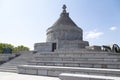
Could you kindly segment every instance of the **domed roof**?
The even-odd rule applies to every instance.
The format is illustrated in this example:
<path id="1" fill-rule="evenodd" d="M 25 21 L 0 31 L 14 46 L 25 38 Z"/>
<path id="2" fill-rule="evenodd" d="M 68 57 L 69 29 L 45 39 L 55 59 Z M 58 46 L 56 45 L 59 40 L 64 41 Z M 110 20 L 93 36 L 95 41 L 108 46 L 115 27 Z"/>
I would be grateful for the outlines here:
<path id="1" fill-rule="evenodd" d="M 51 26 L 57 26 L 62 24 L 63 25 L 64 25 L 77 26 L 72 20 L 69 16 L 69 13 L 61 13 L 60 18 Z"/>
<path id="2" fill-rule="evenodd" d="M 48 29 L 52 28 L 53 29 L 72 29 L 76 30 L 74 29 L 81 31 L 83 30 L 77 26 L 69 16 L 69 13 L 66 12 L 66 5 L 63 5 L 62 9 L 63 7 L 63 11 L 58 19 L 52 26 L 53 27 L 48 28 Z"/>

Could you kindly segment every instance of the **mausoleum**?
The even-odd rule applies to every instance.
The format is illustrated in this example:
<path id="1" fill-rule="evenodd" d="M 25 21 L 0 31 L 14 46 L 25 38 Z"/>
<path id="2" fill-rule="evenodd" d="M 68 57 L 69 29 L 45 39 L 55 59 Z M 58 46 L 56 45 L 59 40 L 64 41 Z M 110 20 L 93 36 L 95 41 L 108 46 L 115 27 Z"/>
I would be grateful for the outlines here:
<path id="1" fill-rule="evenodd" d="M 58 19 L 51 27 L 47 29 L 47 34 L 46 32 L 47 37 L 46 42 L 42 43 L 35 43 L 34 47 L 34 51 L 18 52 L 19 56 L 12 57 L 14 58 L 8 61 L 8 59 L 15 55 L 9 54 L 9 56 L 6 56 L 6 54 L 3 54 L 2 58 L 1 56 L 0 58 L 2 62 L 6 62 L 4 64 L 0 65 L 0 71 L 12 72 L 16 72 L 22 74 L 28 74 L 33 75 L 46 76 L 57 77 L 61 80 L 120 80 L 120 53 L 115 52 L 118 51 L 119 47 L 117 44 L 115 44 L 111 46 L 105 46 L 107 45 L 99 46 L 95 45 L 93 46 L 89 46 L 89 42 L 83 40 L 83 30 L 75 24 L 69 16 L 69 14 L 66 10 L 66 6 L 64 5 L 62 6 L 63 10 Z M 103 47 L 103 51 L 102 49 Z"/>
<path id="2" fill-rule="evenodd" d="M 77 49 L 86 48 L 84 47 L 89 46 L 89 43 L 87 41 L 83 41 L 83 30 L 75 24 L 71 18 L 70 19 L 69 14 L 66 10 L 66 6 L 64 4 L 62 8 L 63 8 L 62 14 L 61 12 L 59 19 L 58 17 L 58 19 L 51 27 L 47 29 L 47 31 L 46 35 L 47 35 L 46 43 L 36 43 L 34 47 L 36 51 L 43 52 L 53 52 L 54 50 L 67 49 Z"/>

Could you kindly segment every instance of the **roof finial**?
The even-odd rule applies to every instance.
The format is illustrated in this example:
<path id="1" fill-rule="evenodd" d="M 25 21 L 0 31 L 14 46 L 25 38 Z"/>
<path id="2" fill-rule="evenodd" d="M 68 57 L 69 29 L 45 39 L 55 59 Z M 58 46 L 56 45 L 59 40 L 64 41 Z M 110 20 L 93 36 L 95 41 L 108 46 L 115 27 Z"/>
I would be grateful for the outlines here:
<path id="1" fill-rule="evenodd" d="M 63 8 L 63 13 L 66 13 L 66 8 L 67 8 L 65 4 L 64 4 L 62 8 Z"/>

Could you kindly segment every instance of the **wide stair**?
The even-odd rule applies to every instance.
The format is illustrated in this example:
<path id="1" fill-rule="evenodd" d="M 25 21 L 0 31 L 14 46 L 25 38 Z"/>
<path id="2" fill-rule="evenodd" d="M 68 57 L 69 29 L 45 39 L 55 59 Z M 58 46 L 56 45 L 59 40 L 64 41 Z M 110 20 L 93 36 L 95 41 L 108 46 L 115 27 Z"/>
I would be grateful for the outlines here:
<path id="1" fill-rule="evenodd" d="M 80 49 L 82 50 L 77 50 L 69 51 L 71 50 L 61 51 L 63 50 L 59 51 L 52 52 L 36 53 L 35 55 L 35 59 L 28 62 L 28 65 L 24 65 L 18 66 L 18 73 L 25 74 L 39 75 L 48 76 L 54 76 L 58 77 L 61 73 L 70 73 L 79 74 L 94 75 L 99 76 L 103 75 L 104 76 L 119 77 L 120 80 L 120 54 L 118 53 L 107 52 L 101 51 L 95 51 Z"/>
<path id="2" fill-rule="evenodd" d="M 38 53 L 35 55 L 35 59 L 28 62 L 30 63 L 27 64 L 32 65 L 48 66 L 57 66 L 72 67 L 80 67 L 95 68 L 103 68 L 116 69 L 120 69 L 120 54 L 117 53 L 107 52 L 92 51 L 81 49 L 82 50 L 68 51 L 57 51 L 53 52 L 49 53 L 51 52 Z"/>
<path id="3" fill-rule="evenodd" d="M 0 71 L 5 72 L 17 72 L 17 66 L 19 65 L 23 65 L 27 64 L 27 62 L 33 59 L 33 54 L 34 56 L 33 52 L 29 52 L 31 51 L 27 52 L 22 52 L 19 54 L 21 55 L 11 60 L 4 63 L 5 64 L 0 65 Z"/>

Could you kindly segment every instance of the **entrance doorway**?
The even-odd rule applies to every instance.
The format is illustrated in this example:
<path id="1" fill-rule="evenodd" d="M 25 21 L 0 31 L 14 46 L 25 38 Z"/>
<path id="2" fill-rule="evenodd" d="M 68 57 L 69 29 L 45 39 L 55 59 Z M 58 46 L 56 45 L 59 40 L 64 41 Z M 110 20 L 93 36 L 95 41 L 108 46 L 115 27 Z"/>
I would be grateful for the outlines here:
<path id="1" fill-rule="evenodd" d="M 56 43 L 52 43 L 52 51 L 53 53 L 56 49 Z"/>

